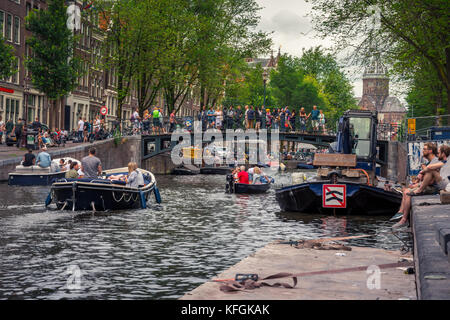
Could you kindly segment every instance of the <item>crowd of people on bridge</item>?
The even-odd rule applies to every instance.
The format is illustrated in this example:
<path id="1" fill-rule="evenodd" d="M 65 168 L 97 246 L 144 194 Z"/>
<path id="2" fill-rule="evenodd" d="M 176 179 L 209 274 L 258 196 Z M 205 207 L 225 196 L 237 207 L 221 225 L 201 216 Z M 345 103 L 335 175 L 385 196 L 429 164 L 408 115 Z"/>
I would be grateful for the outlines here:
<path id="1" fill-rule="evenodd" d="M 197 120 L 202 122 L 202 126 L 203 130 L 214 128 L 221 130 L 228 129 L 253 129 L 257 130 L 262 129 L 277 129 L 283 132 L 298 132 L 305 133 L 309 132 L 318 133 L 326 133 L 326 120 L 323 111 L 314 106 L 308 115 L 303 106 L 298 110 L 287 106 L 283 108 L 270 108 L 256 107 L 247 105 L 244 107 L 239 106 L 235 107 L 231 106 L 227 108 L 219 107 L 214 108 L 210 107 L 208 110 L 205 106 L 198 115 Z"/>
<path id="2" fill-rule="evenodd" d="M 223 130 L 230 129 L 277 129 L 281 132 L 293 132 L 323 134 L 327 134 L 326 123 L 326 119 L 323 110 L 319 110 L 317 106 L 313 106 L 311 112 L 307 113 L 304 107 L 298 109 L 289 107 L 279 108 L 270 108 L 256 107 L 247 105 L 243 107 L 239 106 L 235 107 L 231 106 L 227 107 L 220 106 L 214 107 L 203 107 L 196 117 L 187 116 L 179 118 L 174 109 L 168 117 L 164 117 L 162 108 L 157 106 L 144 110 L 142 118 L 137 108 L 132 114 L 130 121 L 132 125 L 132 134 L 161 134 L 174 132 L 177 127 L 182 127 L 192 131 L 193 128 L 193 120 L 201 121 L 202 130 L 213 129 Z"/>

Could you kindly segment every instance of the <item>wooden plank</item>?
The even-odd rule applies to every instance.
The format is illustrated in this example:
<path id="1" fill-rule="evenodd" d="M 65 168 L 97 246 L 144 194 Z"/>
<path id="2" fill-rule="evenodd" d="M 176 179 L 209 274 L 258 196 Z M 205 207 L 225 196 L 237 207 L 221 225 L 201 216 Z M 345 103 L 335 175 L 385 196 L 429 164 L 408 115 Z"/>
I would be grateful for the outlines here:
<path id="1" fill-rule="evenodd" d="M 356 155 L 352 154 L 320 154 L 316 153 L 314 157 L 313 164 L 313 165 L 318 166 L 325 166 L 346 167 L 355 167 L 356 165 Z"/>

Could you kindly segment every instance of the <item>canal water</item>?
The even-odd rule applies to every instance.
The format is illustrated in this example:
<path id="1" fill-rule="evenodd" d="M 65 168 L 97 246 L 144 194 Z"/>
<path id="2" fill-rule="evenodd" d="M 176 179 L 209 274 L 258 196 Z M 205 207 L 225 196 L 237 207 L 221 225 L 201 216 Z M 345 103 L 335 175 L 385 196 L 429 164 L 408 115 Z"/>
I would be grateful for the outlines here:
<path id="1" fill-rule="evenodd" d="M 401 249 L 407 239 L 399 239 L 389 230 L 392 223 L 387 221 L 389 217 L 337 217 L 309 214 L 281 213 L 273 189 L 262 195 L 232 195 L 224 193 L 225 176 L 198 175 L 194 176 L 156 176 L 163 201 L 160 205 L 153 203 L 148 209 L 100 213 L 80 212 L 60 212 L 53 209 L 46 210 L 43 204 L 49 191 L 49 187 L 11 187 L 0 183 L 0 299 L 177 299 L 272 241 L 281 239 L 290 240 L 369 234 L 374 237 L 351 240 L 351 245 L 393 249 Z M 290 173 L 275 175 L 277 187 L 290 184 Z"/>

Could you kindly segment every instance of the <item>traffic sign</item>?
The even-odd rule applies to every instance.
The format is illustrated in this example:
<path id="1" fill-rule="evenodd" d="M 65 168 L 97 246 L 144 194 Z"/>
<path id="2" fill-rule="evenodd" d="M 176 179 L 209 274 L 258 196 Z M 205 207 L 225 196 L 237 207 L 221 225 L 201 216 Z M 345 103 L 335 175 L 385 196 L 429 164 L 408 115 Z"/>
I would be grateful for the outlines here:
<path id="1" fill-rule="evenodd" d="M 408 134 L 415 134 L 416 132 L 416 119 L 412 118 L 410 119 L 408 119 Z"/>
<path id="2" fill-rule="evenodd" d="M 322 208 L 346 208 L 346 185 L 324 184 L 322 190 Z"/>
<path id="3" fill-rule="evenodd" d="M 107 114 L 108 110 L 106 106 L 103 106 L 100 111 L 101 114 L 105 116 Z"/>

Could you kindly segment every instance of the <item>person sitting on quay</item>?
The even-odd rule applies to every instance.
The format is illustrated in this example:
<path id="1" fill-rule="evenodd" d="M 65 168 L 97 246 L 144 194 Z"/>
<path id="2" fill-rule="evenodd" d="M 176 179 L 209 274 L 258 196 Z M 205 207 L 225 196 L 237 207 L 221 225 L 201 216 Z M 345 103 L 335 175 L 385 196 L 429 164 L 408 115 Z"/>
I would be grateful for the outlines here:
<path id="1" fill-rule="evenodd" d="M 422 165 L 422 169 L 418 177 L 419 182 L 411 185 L 407 188 L 403 188 L 403 197 L 399 212 L 390 220 L 394 220 L 401 217 L 401 220 L 397 223 L 393 225 L 393 228 L 397 228 L 406 226 L 411 208 L 411 196 L 431 194 L 436 194 L 440 190 L 444 190 L 449 182 L 448 177 L 450 174 L 450 162 L 446 162 L 450 154 L 450 147 L 446 145 L 441 145 L 439 148 L 438 157 L 435 156 L 437 148 L 433 143 L 426 143 L 423 149 L 423 157 L 429 161 L 426 165 Z"/>
<path id="2" fill-rule="evenodd" d="M 36 165 L 37 165 L 42 168 L 49 168 L 51 165 L 51 158 L 49 154 L 47 152 L 47 147 L 44 145 L 41 150 L 42 150 L 38 155 L 36 159 Z"/>
<path id="3" fill-rule="evenodd" d="M 22 165 L 25 167 L 29 167 L 35 165 L 36 159 L 35 154 L 34 156 L 33 151 L 32 149 L 28 149 L 28 153 L 25 154 L 23 158 Z"/>
<path id="4" fill-rule="evenodd" d="M 128 175 L 126 179 L 126 186 L 128 187 L 132 187 L 136 188 L 143 187 L 145 184 L 144 179 L 142 174 L 138 169 L 138 165 L 134 162 L 129 162 L 128 165 Z"/>
<path id="5" fill-rule="evenodd" d="M 65 175 L 65 178 L 68 179 L 77 179 L 79 176 L 78 172 L 79 168 L 79 165 L 77 161 L 73 161 L 70 165 L 70 170 L 67 171 Z"/>
<path id="6" fill-rule="evenodd" d="M 96 152 L 96 148 L 90 148 L 89 151 L 89 155 L 85 157 L 81 160 L 81 170 L 83 173 L 83 177 L 89 179 L 97 179 L 99 175 L 101 175 L 102 171 L 102 167 L 100 159 L 95 156 Z"/>

